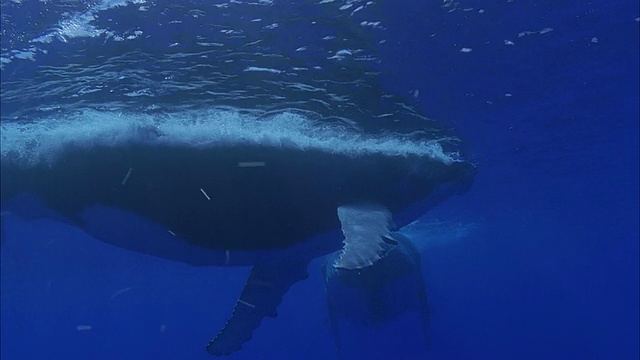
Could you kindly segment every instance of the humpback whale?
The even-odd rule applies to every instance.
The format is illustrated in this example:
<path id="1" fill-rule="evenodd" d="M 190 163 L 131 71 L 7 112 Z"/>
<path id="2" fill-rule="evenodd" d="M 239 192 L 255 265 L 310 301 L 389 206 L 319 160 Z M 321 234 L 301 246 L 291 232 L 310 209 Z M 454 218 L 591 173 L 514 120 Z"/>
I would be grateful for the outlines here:
<path id="1" fill-rule="evenodd" d="M 335 269 L 342 271 L 377 271 L 376 265 L 394 262 L 395 249 L 407 248 L 391 231 L 416 219 L 435 204 L 470 187 L 476 168 L 464 159 L 461 143 L 448 129 L 421 114 L 414 105 L 383 86 L 376 47 L 383 42 L 384 27 L 378 21 L 384 12 L 376 2 L 346 1 L 305 2 L 237 1 L 212 5 L 200 4 L 197 12 L 178 4 L 150 4 L 138 13 L 121 17 L 121 21 L 105 21 L 96 14 L 108 10 L 111 18 L 129 9 L 130 2 L 114 8 L 95 7 L 79 14 L 76 23 L 92 26 L 87 39 L 74 39 L 60 26 L 30 42 L 39 48 L 35 62 L 15 67 L 16 57 L 3 63 L 0 194 L 3 210 L 30 218 L 49 217 L 77 226 L 95 238 L 122 248 L 197 266 L 254 266 L 227 323 L 205 348 L 217 357 L 239 350 L 265 316 L 274 316 L 282 297 L 293 284 L 307 277 L 307 264 L 313 259 L 336 252 Z M 160 25 L 166 36 L 122 36 L 133 18 L 141 34 L 154 33 Z M 183 19 L 188 19 L 190 31 L 179 30 Z"/>
<path id="2" fill-rule="evenodd" d="M 464 162 L 446 162 L 426 156 L 374 153 L 356 155 L 325 150 L 256 144 L 200 147 L 164 142 L 161 128 L 151 140 L 147 134 L 140 141 L 116 146 L 97 145 L 85 146 L 66 144 L 51 162 L 22 163 L 5 159 L 2 163 L 2 200 L 35 196 L 47 210 L 42 215 L 59 219 L 79 227 L 98 239 L 126 249 L 198 265 L 254 265 L 253 270 L 227 324 L 206 349 L 214 355 L 223 355 L 238 349 L 265 316 L 275 316 L 277 306 L 289 286 L 307 277 L 307 264 L 314 258 L 340 250 L 339 268 L 354 269 L 369 267 L 384 257 L 387 247 L 396 241 L 389 232 L 392 212 L 397 226 L 401 226 L 413 220 L 439 198 L 464 189 L 473 173 L 473 167 Z M 373 207 L 357 212 L 350 211 L 350 204 L 379 203 L 383 210 Z"/>

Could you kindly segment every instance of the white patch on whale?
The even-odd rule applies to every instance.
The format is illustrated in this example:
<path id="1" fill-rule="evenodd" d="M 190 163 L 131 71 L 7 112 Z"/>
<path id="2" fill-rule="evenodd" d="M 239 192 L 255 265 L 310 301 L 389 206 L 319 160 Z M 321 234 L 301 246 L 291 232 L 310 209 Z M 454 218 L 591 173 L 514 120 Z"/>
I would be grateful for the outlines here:
<path id="1" fill-rule="evenodd" d="M 115 147 L 139 144 L 154 146 L 183 146 L 207 148 L 255 145 L 303 150 L 319 150 L 324 152 L 354 156 L 370 154 L 379 154 L 387 156 L 423 156 L 447 164 L 458 161 L 456 154 L 446 153 L 440 143 L 450 139 L 426 140 L 411 140 L 404 134 L 386 134 L 382 135 L 364 134 L 344 125 L 320 123 L 298 113 L 284 112 L 268 117 L 242 114 L 229 110 L 205 110 L 158 115 L 90 110 L 54 117 L 40 119 L 36 122 L 7 122 L 0 124 L 1 135 L 0 152 L 2 161 L 13 161 L 26 165 L 36 165 L 42 163 L 54 163 L 67 147 L 88 148 L 99 146 Z"/>

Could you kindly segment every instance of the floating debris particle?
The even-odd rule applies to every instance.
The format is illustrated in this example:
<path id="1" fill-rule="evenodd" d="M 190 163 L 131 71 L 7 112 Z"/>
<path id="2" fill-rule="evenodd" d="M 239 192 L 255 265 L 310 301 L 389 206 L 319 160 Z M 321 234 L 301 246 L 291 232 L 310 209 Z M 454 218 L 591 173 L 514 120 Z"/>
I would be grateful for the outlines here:
<path id="1" fill-rule="evenodd" d="M 598 43 L 598 39 L 597 37 L 593 37 L 591 40 L 591 43 Z"/>
<path id="2" fill-rule="evenodd" d="M 255 305 L 249 303 L 240 299 L 238 299 L 238 302 L 249 307 L 254 308 L 255 308 Z"/>
<path id="3" fill-rule="evenodd" d="M 92 326 L 90 325 L 79 325 L 75 328 L 79 331 L 87 331 L 92 329 Z"/>
<path id="4" fill-rule="evenodd" d="M 128 287 L 121 289 L 115 292 L 110 298 L 110 300 L 112 300 L 117 297 L 126 292 L 132 289 L 132 287 Z"/>
<path id="5" fill-rule="evenodd" d="M 176 235 L 173 231 L 169 230 L 168 231 L 171 235 L 176 236 Z"/>
<path id="6" fill-rule="evenodd" d="M 204 189 L 201 188 L 200 190 L 205 197 L 206 199 L 210 201 L 211 199 L 207 193 L 206 193 Z"/>
<path id="7" fill-rule="evenodd" d="M 464 47 L 460 49 L 460 52 L 467 53 L 471 52 L 472 50 L 473 49 L 469 48 Z"/>
<path id="8" fill-rule="evenodd" d="M 504 40 L 504 44 L 506 45 L 510 45 L 510 46 L 514 45 L 514 42 L 513 42 L 509 40 Z"/>
<path id="9" fill-rule="evenodd" d="M 266 166 L 266 163 L 263 161 L 251 161 L 249 162 L 238 162 L 238 167 L 244 168 L 257 167 L 262 167 Z"/>
<path id="10" fill-rule="evenodd" d="M 132 171 L 132 167 L 129 167 L 129 168 L 121 183 L 122 186 L 124 186 L 127 182 L 131 175 Z"/>

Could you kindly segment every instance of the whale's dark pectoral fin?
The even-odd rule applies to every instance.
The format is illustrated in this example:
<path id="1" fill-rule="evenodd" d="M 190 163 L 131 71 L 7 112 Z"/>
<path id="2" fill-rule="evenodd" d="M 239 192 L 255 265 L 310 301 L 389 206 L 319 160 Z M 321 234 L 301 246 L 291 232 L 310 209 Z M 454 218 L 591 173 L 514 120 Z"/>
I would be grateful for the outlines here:
<path id="1" fill-rule="evenodd" d="M 236 303 L 230 318 L 216 337 L 207 344 L 206 349 L 209 353 L 215 356 L 224 356 L 240 349 L 243 343 L 251 339 L 253 331 L 258 327 L 265 316 L 277 317 L 276 310 L 281 301 L 283 296 L 293 284 L 308 277 L 307 270 L 308 261 L 297 262 L 275 263 L 254 266 L 240 297 Z"/>
<path id="2" fill-rule="evenodd" d="M 393 237 L 390 230 L 392 223 L 392 217 L 390 212 L 385 208 L 381 206 L 369 205 L 359 205 L 357 206 L 340 206 L 338 209 L 338 216 L 341 223 L 341 228 L 345 238 L 343 241 L 344 246 L 333 265 L 336 268 L 348 270 L 361 269 L 372 265 L 378 261 L 393 247 L 399 243 Z"/>

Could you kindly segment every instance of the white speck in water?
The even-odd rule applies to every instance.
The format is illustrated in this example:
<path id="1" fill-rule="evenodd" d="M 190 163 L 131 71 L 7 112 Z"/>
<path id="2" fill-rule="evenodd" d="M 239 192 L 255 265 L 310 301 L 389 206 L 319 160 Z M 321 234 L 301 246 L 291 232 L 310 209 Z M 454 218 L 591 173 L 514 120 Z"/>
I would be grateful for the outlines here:
<path id="1" fill-rule="evenodd" d="M 598 43 L 598 39 L 597 37 L 593 37 L 591 40 L 591 43 Z"/>
<path id="2" fill-rule="evenodd" d="M 207 193 L 201 188 L 200 190 L 207 200 L 211 200 L 211 199 Z"/>
<path id="3" fill-rule="evenodd" d="M 129 167 L 129 168 L 126 174 L 121 183 L 122 186 L 124 186 L 127 182 L 131 175 L 132 171 L 132 167 Z"/>
<path id="4" fill-rule="evenodd" d="M 266 166 L 266 163 L 263 161 L 250 161 L 248 162 L 238 162 L 238 167 L 244 168 L 257 167 L 262 167 Z"/>
<path id="5" fill-rule="evenodd" d="M 112 300 L 121 295 L 131 290 L 133 288 L 131 287 L 125 287 L 115 292 L 110 298 L 110 300 Z"/>
<path id="6" fill-rule="evenodd" d="M 470 48 L 462 47 L 464 48 L 460 49 L 460 52 L 467 53 L 471 52 L 473 50 Z"/>
<path id="7" fill-rule="evenodd" d="M 254 308 L 255 308 L 255 305 L 249 303 L 240 299 L 239 298 L 238 302 L 249 307 Z"/>

